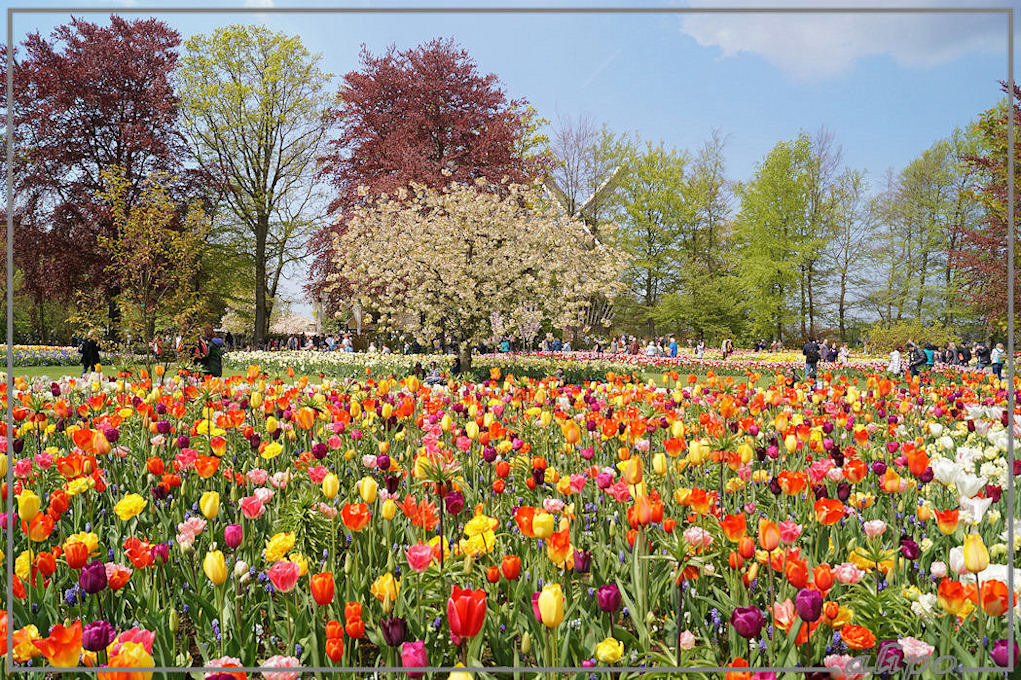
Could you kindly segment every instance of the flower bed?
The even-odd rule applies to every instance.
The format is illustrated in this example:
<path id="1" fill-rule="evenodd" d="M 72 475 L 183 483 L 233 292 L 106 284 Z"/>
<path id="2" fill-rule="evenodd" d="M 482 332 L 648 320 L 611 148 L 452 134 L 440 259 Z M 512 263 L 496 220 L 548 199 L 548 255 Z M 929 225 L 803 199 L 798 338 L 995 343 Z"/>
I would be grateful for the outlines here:
<path id="1" fill-rule="evenodd" d="M 486 379 L 429 388 L 412 379 L 388 380 L 382 371 L 412 358 L 345 356 L 363 375 L 321 380 L 315 374 L 270 381 L 265 365 L 224 381 L 155 374 L 133 379 L 16 380 L 15 430 L 2 446 L 15 478 L 14 607 L 0 618 L 14 631 L 14 660 L 18 665 L 205 666 L 506 666 L 825 665 L 840 672 L 853 657 L 895 655 L 911 665 L 950 653 L 964 666 L 1002 664 L 1008 653 L 1006 566 L 1009 536 L 1007 481 L 1020 469 L 1006 461 L 1005 391 L 985 374 L 950 372 L 913 383 L 859 370 L 792 387 L 720 375 L 695 376 L 668 390 L 617 376 L 583 385 L 506 376 L 497 362 L 597 362 L 583 357 L 479 357 L 495 363 Z"/>

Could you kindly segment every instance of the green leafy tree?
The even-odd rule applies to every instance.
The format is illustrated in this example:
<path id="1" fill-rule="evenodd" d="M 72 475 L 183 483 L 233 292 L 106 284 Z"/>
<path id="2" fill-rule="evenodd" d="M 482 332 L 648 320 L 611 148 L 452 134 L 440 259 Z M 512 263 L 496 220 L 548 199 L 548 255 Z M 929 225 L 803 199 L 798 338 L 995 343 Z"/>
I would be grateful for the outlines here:
<path id="1" fill-rule="evenodd" d="M 226 220 L 221 240 L 237 245 L 248 258 L 254 270 L 254 335 L 257 343 L 267 333 L 274 299 L 283 273 L 299 260 L 314 226 L 309 215 L 318 212 L 315 207 L 320 198 L 313 178 L 325 133 L 325 115 L 329 102 L 325 87 L 330 76 L 319 69 L 320 56 L 309 54 L 298 37 L 272 32 L 261 26 L 236 25 L 216 30 L 211 36 L 197 35 L 187 41 L 179 75 L 182 109 L 196 160 L 212 178 L 232 220 Z"/>
<path id="2" fill-rule="evenodd" d="M 735 222 L 735 233 L 742 293 L 748 304 L 749 331 L 756 336 L 783 338 L 791 325 L 799 319 L 795 294 L 799 289 L 799 269 L 804 257 L 802 250 L 809 221 L 809 201 L 806 188 L 808 184 L 807 170 L 811 157 L 811 143 L 805 135 L 792 142 L 784 141 L 777 144 L 760 164 L 754 177 L 750 182 L 737 188 L 740 206 Z"/>
<path id="3" fill-rule="evenodd" d="M 134 339 L 149 342 L 160 324 L 179 323 L 181 319 L 194 315 L 202 304 L 202 291 L 194 286 L 195 278 L 200 269 L 210 225 L 209 221 L 199 203 L 193 202 L 182 210 L 167 194 L 167 176 L 159 172 L 144 179 L 139 196 L 129 205 L 128 198 L 132 186 L 123 168 L 115 166 L 103 172 L 105 188 L 100 197 L 108 203 L 115 232 L 113 237 L 100 237 L 99 244 L 108 257 L 107 273 L 116 279 L 118 291 L 116 302 L 121 312 L 122 322 Z"/>

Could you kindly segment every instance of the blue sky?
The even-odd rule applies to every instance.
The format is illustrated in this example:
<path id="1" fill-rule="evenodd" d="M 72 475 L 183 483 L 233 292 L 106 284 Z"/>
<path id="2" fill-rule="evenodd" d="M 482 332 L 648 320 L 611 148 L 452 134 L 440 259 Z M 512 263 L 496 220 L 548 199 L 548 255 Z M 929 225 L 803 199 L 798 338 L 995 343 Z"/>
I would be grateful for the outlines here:
<path id="1" fill-rule="evenodd" d="M 585 115 L 618 131 L 637 131 L 644 138 L 695 151 L 716 128 L 727 138 L 728 175 L 736 181 L 749 179 L 757 163 L 777 141 L 826 126 L 843 149 L 846 164 L 867 171 L 877 185 L 889 168 L 897 171 L 941 137 L 966 124 L 997 101 L 1007 70 L 1007 29 L 1003 15 L 925 15 L 691 14 L 683 15 L 415 14 L 162 14 L 154 7 L 195 6 L 200 2 L 77 1 L 77 7 L 125 7 L 164 19 L 186 37 L 230 23 L 257 22 L 300 36 L 311 51 L 323 54 L 323 68 L 339 77 L 356 67 L 362 42 L 374 53 L 393 43 L 404 49 L 435 37 L 453 37 L 471 53 L 483 71 L 497 73 L 510 97 L 528 99 L 545 118 Z M 733 0 L 727 7 L 798 6 L 949 6 L 947 2 L 905 3 L 817 0 Z M 15 42 L 34 29 L 46 33 L 67 20 L 68 14 L 18 14 L 14 23 Z M 235 8 L 336 6 L 341 3 L 252 0 L 203 5 Z M 469 6 L 579 6 L 578 2 L 474 2 Z M 5 2 L 5 7 L 66 7 L 69 2 L 25 2 Z M 644 6 L 689 6 L 694 3 L 647 2 Z M 343 6 L 388 6 L 381 2 L 345 2 Z M 296 292 L 303 275 L 297 274 L 287 288 Z M 410 0 L 400 6 L 436 4 Z M 1003 0 L 982 5 L 1010 7 Z M 105 21 L 103 14 L 89 14 L 93 21 Z M 705 0 L 702 7 L 724 6 Z M 454 0 L 443 6 L 466 6 Z"/>

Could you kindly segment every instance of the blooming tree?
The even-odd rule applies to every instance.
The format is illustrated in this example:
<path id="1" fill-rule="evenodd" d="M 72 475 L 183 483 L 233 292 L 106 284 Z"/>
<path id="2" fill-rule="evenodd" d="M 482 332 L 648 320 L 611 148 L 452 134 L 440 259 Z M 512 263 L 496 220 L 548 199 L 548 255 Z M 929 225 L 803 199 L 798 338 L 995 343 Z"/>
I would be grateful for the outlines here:
<path id="1" fill-rule="evenodd" d="M 481 178 L 472 184 L 456 183 L 439 190 L 416 185 L 398 191 L 398 197 L 366 197 L 366 203 L 352 211 L 346 231 L 335 236 L 333 278 L 349 281 L 364 304 L 376 309 L 380 326 L 411 332 L 425 343 L 442 332 L 458 342 L 463 366 L 470 367 L 470 345 L 489 336 L 493 311 L 511 315 L 520 304 L 531 304 L 544 317 L 559 325 L 576 318 L 594 294 L 614 295 L 627 255 L 610 247 L 596 247 L 580 221 L 558 214 L 542 202 L 538 185 L 504 184 L 496 191 Z"/>
<path id="2" fill-rule="evenodd" d="M 512 313 L 512 317 L 521 336 L 524 340 L 528 348 L 532 348 L 534 340 L 541 328 L 543 317 L 542 312 L 533 301 L 527 300 L 516 306 Z"/>

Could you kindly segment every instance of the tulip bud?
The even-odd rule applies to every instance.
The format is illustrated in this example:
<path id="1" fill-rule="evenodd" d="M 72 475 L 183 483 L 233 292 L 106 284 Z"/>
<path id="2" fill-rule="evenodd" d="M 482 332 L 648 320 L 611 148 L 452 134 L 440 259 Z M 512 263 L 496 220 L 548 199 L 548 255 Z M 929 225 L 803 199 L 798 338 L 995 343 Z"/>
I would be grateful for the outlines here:
<path id="1" fill-rule="evenodd" d="M 382 514 L 385 520 L 393 520 L 395 516 L 397 508 L 396 502 L 391 499 L 387 499 L 382 506 Z"/>
<path id="2" fill-rule="evenodd" d="M 470 555 L 466 555 L 464 562 L 463 575 L 471 575 L 472 571 L 474 560 Z"/>
<path id="3" fill-rule="evenodd" d="M 179 619 L 176 610 L 172 608 L 169 615 L 168 627 L 171 633 L 176 633 L 179 627 Z"/>
<path id="4" fill-rule="evenodd" d="M 531 639 L 530 634 L 526 631 L 523 635 L 521 641 L 521 650 L 523 654 L 529 654 L 531 650 Z"/>

